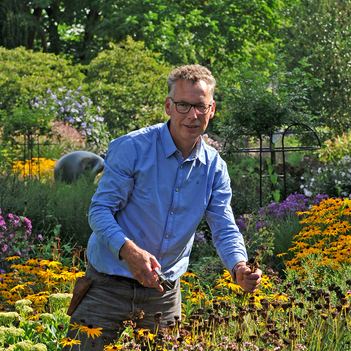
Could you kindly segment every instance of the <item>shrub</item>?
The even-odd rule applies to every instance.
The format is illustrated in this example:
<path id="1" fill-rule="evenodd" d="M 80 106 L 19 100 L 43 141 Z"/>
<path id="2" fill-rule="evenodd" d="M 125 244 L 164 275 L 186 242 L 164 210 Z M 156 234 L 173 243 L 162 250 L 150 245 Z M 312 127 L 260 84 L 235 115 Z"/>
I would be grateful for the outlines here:
<path id="1" fill-rule="evenodd" d="M 47 181 L 42 183 L 39 179 L 27 178 L 23 179 L 17 174 L 5 173 L 0 176 L 0 185 L 2 189 L 0 196 L 0 207 L 7 213 L 12 213 L 19 216 L 23 215 L 31 219 L 34 235 L 40 234 L 44 237 L 51 234 L 52 229 L 58 224 L 61 224 L 60 236 L 65 243 L 79 244 L 85 247 L 92 231 L 91 230 L 88 221 L 88 212 L 92 196 L 97 188 L 97 184 L 93 183 L 88 177 L 82 176 L 75 183 L 67 184 L 60 182 Z"/>
<path id="2" fill-rule="evenodd" d="M 27 217 L 14 215 L 10 213 L 5 214 L 0 208 L 0 265 L 1 263 L 0 269 L 8 269 L 10 264 L 5 261 L 6 257 L 13 256 L 21 256 L 22 260 L 27 260 L 33 247 L 35 237 L 32 234 L 32 228 L 31 221 L 26 218 Z"/>
<path id="3" fill-rule="evenodd" d="M 314 164 L 313 160 L 305 159 L 304 162 L 306 171 L 301 179 L 300 192 L 304 193 L 306 197 L 313 197 L 320 193 L 327 194 L 331 197 L 347 197 L 351 195 L 351 161 L 350 156 L 344 156 L 343 160 L 336 162 L 322 163 Z"/>
<path id="4" fill-rule="evenodd" d="M 335 271 L 341 270 L 346 266 L 350 267 L 351 259 L 349 254 L 351 247 L 349 237 L 351 226 L 350 222 L 351 208 L 351 200 L 347 199 L 330 198 L 322 201 L 319 205 L 314 205 L 310 210 L 302 211 L 298 213 L 302 218 L 300 222 L 303 226 L 302 230 L 293 238 L 292 247 L 288 250 L 293 253 L 293 258 L 285 261 L 287 267 L 287 271 L 294 271 L 300 280 L 308 280 L 310 284 L 322 283 L 328 276 L 333 275 Z"/>
<path id="5" fill-rule="evenodd" d="M 346 133 L 346 132 L 341 135 L 334 137 L 334 140 L 329 139 L 324 143 L 323 148 L 319 151 L 319 156 L 323 162 L 338 162 L 343 160 L 345 156 L 351 155 L 351 132 Z"/>
<path id="6" fill-rule="evenodd" d="M 0 75 L 0 94 L 1 98 L 0 105 L 0 110 L 11 111 L 16 105 L 27 105 L 33 97 L 41 95 L 49 89 L 53 89 L 61 87 L 65 85 L 69 86 L 75 90 L 82 82 L 85 76 L 80 72 L 81 67 L 78 65 L 72 65 L 71 62 L 52 54 L 47 54 L 39 52 L 34 52 L 21 47 L 10 50 L 0 47 L 0 64 L 1 68 Z"/>
<path id="7" fill-rule="evenodd" d="M 283 266 L 283 259 L 277 258 L 276 256 L 288 250 L 291 246 L 292 241 L 295 235 L 301 230 L 302 226 L 299 221 L 296 211 L 302 211 L 307 210 L 310 205 L 317 204 L 323 199 L 329 197 L 325 195 L 318 195 L 313 201 L 301 194 L 291 194 L 286 200 L 280 203 L 271 203 L 270 205 L 263 207 L 256 213 L 243 215 L 237 218 L 237 224 L 244 237 L 249 256 L 253 256 L 255 251 L 259 249 L 262 243 L 266 244 L 267 248 L 263 262 L 270 265 L 274 265 L 275 269 L 282 271 Z"/>
<path id="8" fill-rule="evenodd" d="M 54 91 L 50 89 L 46 91 L 46 97 L 41 99 L 37 97 L 33 100 L 30 103 L 33 109 L 38 111 L 42 109 L 42 114 L 49 116 L 55 121 L 61 121 L 68 124 L 78 130 L 88 143 L 97 147 L 105 152 L 110 141 L 110 137 L 103 119 L 100 115 L 101 110 L 99 106 L 95 107 L 91 99 L 83 94 L 80 86 L 74 91 L 63 86 Z"/>
<path id="9" fill-rule="evenodd" d="M 143 43 L 128 39 L 123 46 L 120 46 L 111 44 L 111 50 L 107 50 L 101 53 L 92 61 L 87 70 L 87 76 L 85 81 L 89 86 L 90 96 L 94 102 L 102 108 L 104 112 L 104 118 L 113 137 L 117 137 L 139 128 L 160 122 L 164 122 L 167 118 L 164 111 L 164 101 L 167 94 L 166 79 L 170 70 L 165 64 L 158 63 L 156 55 L 145 49 Z"/>

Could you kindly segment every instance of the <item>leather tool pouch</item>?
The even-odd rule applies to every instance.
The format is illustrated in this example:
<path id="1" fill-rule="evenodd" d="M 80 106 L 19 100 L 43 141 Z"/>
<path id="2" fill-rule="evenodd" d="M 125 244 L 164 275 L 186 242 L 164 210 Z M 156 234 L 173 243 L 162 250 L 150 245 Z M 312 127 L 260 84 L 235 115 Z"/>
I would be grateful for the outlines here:
<path id="1" fill-rule="evenodd" d="M 73 296 L 69 307 L 67 313 L 67 315 L 71 316 L 79 304 L 86 293 L 89 289 L 91 285 L 92 281 L 86 277 L 80 277 L 76 279 L 76 281 L 75 286 L 73 292 Z"/>

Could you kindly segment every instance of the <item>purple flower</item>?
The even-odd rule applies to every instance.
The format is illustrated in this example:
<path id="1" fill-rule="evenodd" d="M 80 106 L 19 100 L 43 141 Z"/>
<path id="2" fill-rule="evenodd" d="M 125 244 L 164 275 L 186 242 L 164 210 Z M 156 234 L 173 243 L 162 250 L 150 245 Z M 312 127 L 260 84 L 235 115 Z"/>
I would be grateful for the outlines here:
<path id="1" fill-rule="evenodd" d="M 51 89 L 49 89 L 46 91 L 47 94 L 51 94 L 52 93 Z"/>
<path id="2" fill-rule="evenodd" d="M 206 242 L 206 240 L 203 232 L 196 232 L 195 235 L 195 241 L 201 244 L 205 244 Z"/>
<path id="3" fill-rule="evenodd" d="M 236 223 L 238 227 L 239 231 L 241 231 L 247 228 L 247 224 L 246 226 L 243 216 L 240 216 L 236 221 Z"/>
<path id="4" fill-rule="evenodd" d="M 261 221 L 260 222 L 259 220 L 256 224 L 256 229 L 257 231 L 265 226 L 264 225 Z"/>

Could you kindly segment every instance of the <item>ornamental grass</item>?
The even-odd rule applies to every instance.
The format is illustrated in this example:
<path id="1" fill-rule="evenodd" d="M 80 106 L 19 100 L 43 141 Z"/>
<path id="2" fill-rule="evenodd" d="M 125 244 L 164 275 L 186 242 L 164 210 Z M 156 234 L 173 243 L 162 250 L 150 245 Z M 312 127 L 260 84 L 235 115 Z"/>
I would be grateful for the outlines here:
<path id="1" fill-rule="evenodd" d="M 237 285 L 233 284 L 230 274 L 227 270 L 213 282 L 212 286 L 204 286 L 196 274 L 188 272 L 181 278 L 182 300 L 182 316 L 177 316 L 163 330 L 158 326 L 163 316 L 159 312 L 155 317 L 156 326 L 154 330 L 137 329 L 134 318 L 140 318 L 142 311 L 130 316 L 117 327 L 115 341 L 105 346 L 104 350 L 257 350 L 351 350 L 351 265 L 349 259 L 349 214 L 351 202 L 347 199 L 328 199 L 306 211 L 300 212 L 303 229 L 294 239 L 291 249 L 295 257 L 287 262 L 288 270 L 283 281 L 273 269 L 265 270 L 260 288 L 253 294 L 246 293 Z M 70 319 L 66 314 L 75 279 L 84 274 L 84 251 L 81 247 L 73 252 L 73 262 L 65 266 L 60 255 L 60 240 L 56 240 L 52 250 L 52 258 L 48 260 L 37 257 L 22 263 L 19 257 L 11 257 L 7 260 L 12 263 L 12 273 L 1 274 L 0 295 L 1 305 L 0 350 L 40 350 L 60 350 L 64 346 L 80 345 L 80 350 L 94 350 L 94 342 L 103 332 L 99 326 L 85 325 L 84 321 L 73 326 L 78 333 L 73 340 L 65 337 Z M 253 270 L 258 266 L 265 248 L 264 244 L 247 263 Z M 89 335 L 88 343 L 81 346 L 79 337 L 83 334 Z M 311 269 L 312 273 L 307 271 L 307 263 Z"/>

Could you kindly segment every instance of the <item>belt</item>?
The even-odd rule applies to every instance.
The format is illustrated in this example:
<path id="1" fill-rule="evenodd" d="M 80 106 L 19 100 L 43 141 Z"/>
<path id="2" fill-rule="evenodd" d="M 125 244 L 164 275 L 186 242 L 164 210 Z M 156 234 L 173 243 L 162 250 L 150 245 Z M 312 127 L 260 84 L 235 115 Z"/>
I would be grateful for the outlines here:
<path id="1" fill-rule="evenodd" d="M 97 271 L 91 264 L 88 264 L 88 268 L 94 271 L 99 274 L 110 277 L 112 279 L 116 281 L 124 281 L 128 282 L 132 284 L 136 284 L 140 287 L 146 288 L 145 286 L 139 283 L 139 281 L 133 278 L 117 275 L 111 275 Z M 163 287 L 165 291 L 166 291 L 170 290 L 174 288 L 175 282 L 169 282 L 171 286 L 171 288 L 168 288 L 166 285 L 162 284 L 161 284 Z"/>

